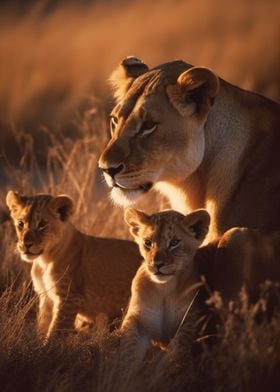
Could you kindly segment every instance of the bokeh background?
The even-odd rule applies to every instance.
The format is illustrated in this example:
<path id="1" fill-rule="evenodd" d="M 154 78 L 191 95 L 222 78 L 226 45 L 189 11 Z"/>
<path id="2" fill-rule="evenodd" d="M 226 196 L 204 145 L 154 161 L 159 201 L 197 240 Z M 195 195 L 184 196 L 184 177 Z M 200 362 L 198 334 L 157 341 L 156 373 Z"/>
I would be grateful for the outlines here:
<path id="1" fill-rule="evenodd" d="M 74 193 L 76 198 L 77 189 L 83 185 L 79 180 L 84 177 L 87 170 L 97 176 L 88 189 L 96 201 L 106 193 L 96 167 L 97 158 L 108 137 L 107 115 L 113 104 L 107 80 L 111 72 L 126 55 L 136 55 L 152 67 L 159 63 L 175 59 L 182 59 L 192 64 L 211 67 L 221 77 L 244 88 L 254 90 L 276 100 L 280 100 L 280 0 L 137 0 L 133 1 L 123 0 L 42 0 L 38 1 L 2 0 L 0 4 L 0 185 L 0 209 L 4 204 L 4 195 L 9 186 L 28 192 L 33 184 L 35 191 L 72 190 L 59 180 L 61 174 L 60 170 L 74 147 L 73 140 L 79 143 L 94 139 L 88 151 L 79 151 L 73 166 L 76 171 L 79 162 L 78 155 L 86 163 L 79 170 Z M 55 178 L 46 180 L 46 171 Z M 35 166 L 41 171 L 39 175 L 36 171 Z M 28 182 L 25 176 L 28 172 Z"/>

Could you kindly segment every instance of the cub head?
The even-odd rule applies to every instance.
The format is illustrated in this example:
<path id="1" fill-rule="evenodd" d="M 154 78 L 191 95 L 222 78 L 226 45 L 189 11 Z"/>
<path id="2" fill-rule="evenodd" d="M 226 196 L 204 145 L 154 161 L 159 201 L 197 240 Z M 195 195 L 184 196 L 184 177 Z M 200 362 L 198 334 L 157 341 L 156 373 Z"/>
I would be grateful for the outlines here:
<path id="1" fill-rule="evenodd" d="M 55 197 L 48 195 L 40 194 L 33 196 L 25 196 L 13 191 L 9 191 L 6 197 L 6 202 L 15 225 L 17 236 L 17 248 L 23 260 L 27 262 L 31 262 L 40 255 L 46 254 L 49 250 L 54 248 L 58 244 L 63 241 L 64 229 L 65 225 L 73 211 L 73 201 L 68 195 L 62 195 Z"/>
<path id="2" fill-rule="evenodd" d="M 197 210 L 185 216 L 185 215 L 171 210 L 158 213 L 149 216 L 142 212 L 134 209 L 127 209 L 125 212 L 125 219 L 130 228 L 130 232 L 134 237 L 139 246 L 140 251 L 145 261 L 146 268 L 153 280 L 159 282 L 165 282 L 178 273 L 183 270 L 187 271 L 191 274 L 194 268 L 193 261 L 194 254 L 203 241 L 208 231 L 210 221 L 210 217 L 206 210 Z"/>
<path id="3" fill-rule="evenodd" d="M 193 67 L 181 61 L 175 61 L 161 65 L 151 70 L 140 60 L 133 57 L 124 59 L 111 78 L 117 103 L 111 114 L 111 139 L 100 157 L 99 166 L 103 171 L 107 184 L 112 188 L 111 196 L 118 204 L 127 205 L 132 203 L 160 182 L 168 182 L 174 184 L 182 181 L 195 171 L 201 163 L 204 155 L 205 142 L 204 137 L 204 126 L 209 112 L 219 89 L 219 78 L 210 70 L 203 67 Z"/>

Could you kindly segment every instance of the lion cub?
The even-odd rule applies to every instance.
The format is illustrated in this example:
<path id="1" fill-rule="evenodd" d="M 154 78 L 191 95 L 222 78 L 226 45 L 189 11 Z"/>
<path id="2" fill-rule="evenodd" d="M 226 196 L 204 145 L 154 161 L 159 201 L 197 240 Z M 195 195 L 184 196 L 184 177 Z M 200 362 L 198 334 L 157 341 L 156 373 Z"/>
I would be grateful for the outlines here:
<path id="1" fill-rule="evenodd" d="M 194 297 L 197 290 L 198 275 L 193 262 L 193 258 L 198 248 L 204 239 L 208 231 L 210 221 L 210 217 L 206 210 L 197 210 L 185 216 L 175 211 L 165 211 L 149 216 L 135 209 L 128 209 L 125 213 L 125 219 L 130 227 L 130 231 L 139 246 L 140 252 L 144 259 L 135 276 L 132 283 L 132 294 L 127 313 L 121 325 L 121 331 L 127 349 L 136 352 L 139 360 L 143 358 L 149 347 L 151 340 L 163 342 L 170 342 L 178 330 L 184 316 Z"/>
<path id="2" fill-rule="evenodd" d="M 32 264 L 31 275 L 35 291 L 39 296 L 38 331 L 46 341 L 51 337 L 62 331 L 73 329 L 75 321 L 77 315 L 92 322 L 98 314 L 105 313 L 108 317 L 113 318 L 121 315 L 122 309 L 126 306 L 130 293 L 131 281 L 139 265 L 140 257 L 137 245 L 130 241 L 89 236 L 80 232 L 70 223 L 69 219 L 73 211 L 73 200 L 65 194 L 55 197 L 48 195 L 23 196 L 10 190 L 5 198 L 16 228 L 18 242 L 17 248 L 23 260 Z"/>

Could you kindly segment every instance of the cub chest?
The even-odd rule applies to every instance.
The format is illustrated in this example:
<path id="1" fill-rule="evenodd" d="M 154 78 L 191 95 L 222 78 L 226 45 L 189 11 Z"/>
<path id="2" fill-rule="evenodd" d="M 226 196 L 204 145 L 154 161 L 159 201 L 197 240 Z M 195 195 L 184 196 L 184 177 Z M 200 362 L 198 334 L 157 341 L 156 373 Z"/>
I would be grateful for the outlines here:
<path id="1" fill-rule="evenodd" d="M 163 293 L 161 300 L 148 309 L 146 308 L 145 316 L 148 318 L 149 328 L 152 338 L 166 342 L 170 341 L 175 334 L 189 306 L 191 299 L 187 296 L 180 296 L 179 298 L 169 293 Z"/>
<path id="2" fill-rule="evenodd" d="M 48 297 L 54 301 L 57 299 L 58 294 L 58 290 L 59 282 L 62 278 L 56 277 L 53 271 L 53 267 L 52 262 L 48 264 L 41 260 L 36 260 L 33 264 L 32 268 L 31 273 L 33 284 L 35 290 L 38 295 L 44 295 Z"/>
<path id="3" fill-rule="evenodd" d="M 188 298 L 183 298 L 175 299 L 171 296 L 167 296 L 163 299 L 162 308 L 162 334 L 165 340 L 170 340 L 176 333 L 187 309 L 189 305 L 189 301 Z"/>

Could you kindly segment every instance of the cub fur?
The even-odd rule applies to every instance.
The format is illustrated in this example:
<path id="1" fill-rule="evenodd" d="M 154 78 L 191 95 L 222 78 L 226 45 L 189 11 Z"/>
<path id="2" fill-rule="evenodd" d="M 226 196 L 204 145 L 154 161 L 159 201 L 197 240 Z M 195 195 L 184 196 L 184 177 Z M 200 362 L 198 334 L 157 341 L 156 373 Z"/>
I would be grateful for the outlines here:
<path id="1" fill-rule="evenodd" d="M 198 208 L 206 208 L 212 216 L 208 239 L 221 235 L 227 230 L 236 226 L 273 230 L 280 230 L 280 105 L 258 94 L 240 89 L 219 78 L 213 71 L 204 67 L 195 67 L 182 61 L 174 61 L 159 65 L 151 69 L 139 59 L 130 57 L 123 60 L 111 77 L 117 102 L 111 114 L 111 138 L 100 157 L 99 164 L 102 169 L 113 198 L 118 204 L 127 205 L 135 202 L 153 188 L 167 196 L 173 209 L 185 213 Z"/>
<path id="2" fill-rule="evenodd" d="M 73 329 L 76 317 L 92 321 L 101 313 L 105 314 L 111 319 L 120 316 L 128 301 L 130 290 L 131 281 L 139 265 L 140 256 L 136 245 L 130 241 L 89 236 L 78 231 L 69 220 L 74 208 L 72 199 L 66 195 L 55 196 L 40 194 L 33 196 L 24 196 L 10 190 L 5 198 L 15 225 L 18 240 L 17 249 L 24 261 L 32 264 L 31 273 L 34 288 L 39 297 L 38 330 L 41 336 L 48 339 L 60 332 Z"/>
<path id="3" fill-rule="evenodd" d="M 138 359 L 142 359 L 148 350 L 151 340 L 167 343 L 172 339 L 180 327 L 181 322 L 196 293 L 199 277 L 193 262 L 194 255 L 207 234 L 210 221 L 210 217 L 206 210 L 198 210 L 186 216 L 174 211 L 165 211 L 149 216 L 137 210 L 127 209 L 124 217 L 130 227 L 130 231 L 139 246 L 140 252 L 144 259 L 135 276 L 132 283 L 131 296 L 127 313 L 121 325 L 121 332 L 124 336 L 124 340 L 128 350 L 137 353 Z"/>

